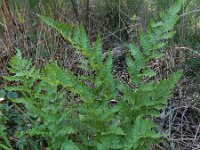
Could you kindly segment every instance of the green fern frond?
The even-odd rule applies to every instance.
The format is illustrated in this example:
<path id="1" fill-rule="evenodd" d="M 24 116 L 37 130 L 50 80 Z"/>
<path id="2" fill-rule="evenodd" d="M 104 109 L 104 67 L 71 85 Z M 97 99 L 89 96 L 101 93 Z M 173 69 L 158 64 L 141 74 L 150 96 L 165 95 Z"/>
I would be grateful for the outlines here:
<path id="1" fill-rule="evenodd" d="M 162 15 L 162 20 L 159 22 L 152 21 L 150 24 L 146 33 L 140 32 L 140 47 L 133 44 L 129 45 L 129 55 L 126 62 L 129 75 L 131 79 L 131 86 L 120 82 L 113 74 L 113 61 L 110 53 L 103 58 L 102 42 L 99 35 L 95 43 L 91 44 L 89 39 L 82 25 L 76 24 L 73 28 L 72 24 L 59 23 L 48 17 L 40 16 L 43 21 L 50 26 L 55 29 L 75 48 L 76 52 L 83 55 L 82 68 L 92 71 L 92 75 L 76 75 L 70 70 L 64 70 L 55 62 L 47 64 L 40 70 L 33 66 L 30 60 L 23 58 L 21 52 L 17 49 L 17 54 L 11 59 L 9 69 L 12 75 L 4 78 L 10 81 L 17 82 L 16 86 L 6 87 L 7 91 L 16 91 L 20 95 L 9 100 L 23 108 L 27 112 L 31 125 L 22 131 L 24 137 L 42 138 L 49 149 L 78 150 L 96 149 L 100 150 L 119 149 L 131 149 L 135 150 L 144 149 L 150 149 L 151 145 L 157 143 L 163 135 L 155 130 L 156 125 L 151 119 L 160 115 L 160 110 L 165 108 L 172 89 L 174 88 L 181 75 L 179 71 L 171 75 L 168 79 L 157 81 L 151 80 L 147 82 L 143 78 L 149 78 L 156 75 L 154 71 L 147 66 L 150 61 L 163 56 L 162 50 L 167 44 L 167 40 L 173 36 L 173 27 L 177 19 L 177 14 L 180 9 L 179 5 L 170 9 L 166 14 Z"/>

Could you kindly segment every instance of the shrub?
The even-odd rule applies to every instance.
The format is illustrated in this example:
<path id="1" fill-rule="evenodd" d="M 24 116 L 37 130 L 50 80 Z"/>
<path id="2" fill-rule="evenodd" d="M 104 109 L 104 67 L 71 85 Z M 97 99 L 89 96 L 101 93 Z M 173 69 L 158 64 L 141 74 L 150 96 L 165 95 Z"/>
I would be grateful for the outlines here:
<path id="1" fill-rule="evenodd" d="M 129 74 L 132 86 L 122 83 L 113 76 L 112 56 L 111 53 L 104 55 L 102 51 L 102 43 L 99 35 L 94 44 L 90 44 L 89 40 L 82 25 L 77 25 L 73 28 L 72 24 L 61 24 L 47 17 L 40 16 L 42 20 L 60 33 L 83 57 L 80 63 L 80 67 L 88 73 L 76 75 L 71 70 L 64 70 L 58 66 L 56 62 L 46 64 L 41 70 L 32 65 L 31 60 L 24 59 L 21 53 L 18 49 L 16 55 L 10 61 L 9 71 L 13 74 L 4 78 L 9 81 L 16 82 L 16 85 L 5 87 L 6 91 L 16 91 L 19 95 L 15 98 L 9 98 L 12 102 L 20 106 L 26 114 L 28 125 L 21 133 L 21 137 L 31 137 L 39 140 L 47 145 L 48 149 L 80 150 L 96 149 L 100 150 L 113 149 L 135 149 L 150 149 L 151 145 L 159 142 L 163 134 L 156 131 L 156 126 L 151 118 L 159 117 L 161 110 L 165 108 L 171 92 L 181 75 L 181 71 L 177 71 L 168 78 L 159 81 L 150 80 L 145 82 L 144 78 L 151 78 L 157 74 L 147 66 L 149 62 L 162 57 L 162 50 L 167 43 L 167 40 L 174 35 L 173 28 L 177 19 L 177 14 L 181 8 L 179 3 L 161 15 L 161 21 L 156 23 L 152 20 L 149 26 L 147 33 L 140 31 L 140 45 L 129 44 L 128 48 L 130 53 L 127 58 L 127 70 Z"/>

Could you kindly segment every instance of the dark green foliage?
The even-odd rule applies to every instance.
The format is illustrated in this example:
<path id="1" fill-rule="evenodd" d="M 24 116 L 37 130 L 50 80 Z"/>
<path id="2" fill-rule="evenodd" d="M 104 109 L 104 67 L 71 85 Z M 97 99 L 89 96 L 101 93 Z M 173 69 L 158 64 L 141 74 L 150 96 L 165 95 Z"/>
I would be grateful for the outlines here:
<path id="1" fill-rule="evenodd" d="M 1 104 L 5 99 L 4 98 L 6 94 L 7 93 L 3 90 L 0 90 L 0 150 L 1 149 L 9 150 L 10 147 L 11 149 L 11 144 L 10 144 L 6 131 L 5 133 L 6 127 L 5 129 L 4 124 L 8 119 L 5 114 L 7 114 L 4 112 L 7 112 L 9 108 L 10 107 L 6 104 Z"/>
<path id="2" fill-rule="evenodd" d="M 32 65 L 30 60 L 23 58 L 19 49 L 16 55 L 10 61 L 9 71 L 14 75 L 5 77 L 6 80 L 18 83 L 16 86 L 4 87 L 9 92 L 16 92 L 19 94 L 9 98 L 15 105 L 20 105 L 26 114 L 29 125 L 20 133 L 21 137 L 33 138 L 29 145 L 36 145 L 34 139 L 39 139 L 46 142 L 48 149 L 79 150 L 98 149 L 96 150 L 122 149 L 127 150 L 132 149 L 136 150 L 143 149 L 150 149 L 151 145 L 157 143 L 163 135 L 156 131 L 156 125 L 151 119 L 160 115 L 160 111 L 165 108 L 171 91 L 174 87 L 181 75 L 180 71 L 173 74 L 167 80 L 145 82 L 143 79 L 155 76 L 155 72 L 147 67 L 149 61 L 162 57 L 162 51 L 159 50 L 167 44 L 167 39 L 171 38 L 174 33 L 172 30 L 177 18 L 177 14 L 180 8 L 180 3 L 169 10 L 166 14 L 162 14 L 162 20 L 156 24 L 153 20 L 150 24 L 147 33 L 140 32 L 141 47 L 131 44 L 129 46 L 130 55 L 127 59 L 127 69 L 131 78 L 131 81 L 135 88 L 132 88 L 127 85 L 120 82 L 113 76 L 112 57 L 110 53 L 103 58 L 102 45 L 100 35 L 94 44 L 91 44 L 82 25 L 71 26 L 73 25 L 61 24 L 49 18 L 41 16 L 42 20 L 60 33 L 83 57 L 80 63 L 80 67 L 86 71 L 94 72 L 90 75 L 75 75 L 71 70 L 63 70 L 55 63 L 46 64 L 43 69 L 38 69 Z M 111 103 L 115 100 L 115 104 Z"/>
<path id="3" fill-rule="evenodd" d="M 191 58 L 187 60 L 186 63 L 187 65 L 194 69 L 199 69 L 200 65 L 200 58 Z"/>

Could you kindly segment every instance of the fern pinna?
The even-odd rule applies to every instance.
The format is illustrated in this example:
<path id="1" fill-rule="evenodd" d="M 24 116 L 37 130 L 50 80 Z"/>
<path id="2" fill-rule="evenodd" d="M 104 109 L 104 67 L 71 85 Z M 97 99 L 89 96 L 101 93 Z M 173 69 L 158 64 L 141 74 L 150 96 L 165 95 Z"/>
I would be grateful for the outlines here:
<path id="1" fill-rule="evenodd" d="M 48 17 L 40 16 L 42 20 L 51 27 L 57 30 L 75 49 L 79 53 L 84 57 L 79 64 L 83 69 L 92 71 L 93 75 L 75 75 L 71 70 L 63 70 L 55 63 L 46 64 L 43 69 L 38 69 L 32 65 L 30 61 L 23 58 L 19 49 L 16 56 L 11 59 L 9 69 L 13 76 L 3 77 L 9 81 L 14 81 L 18 83 L 17 86 L 10 87 L 6 87 L 6 91 L 17 91 L 20 97 L 11 99 L 13 103 L 22 103 L 31 119 L 29 128 L 24 131 L 24 136 L 35 137 L 39 137 L 45 140 L 49 149 L 78 150 L 82 150 L 95 149 L 99 150 L 122 149 L 127 150 L 131 149 L 135 150 L 146 149 L 150 149 L 151 145 L 157 143 L 163 135 L 155 130 L 156 126 L 152 119 L 154 117 L 159 117 L 160 111 L 165 108 L 171 91 L 174 87 L 181 75 L 181 71 L 177 71 L 167 79 L 158 81 L 151 80 L 147 82 L 143 78 L 156 76 L 156 73 L 148 67 L 148 62 L 162 57 L 162 50 L 168 42 L 166 41 L 174 35 L 173 28 L 176 22 L 178 13 L 181 5 L 180 2 L 161 15 L 161 21 L 156 23 L 152 20 L 148 27 L 147 33 L 140 32 L 140 47 L 130 43 L 128 47 L 130 53 L 126 60 L 127 66 L 127 70 L 130 76 L 134 89 L 116 79 L 113 74 L 112 60 L 112 56 L 109 52 L 104 59 L 103 57 L 101 36 L 99 36 L 94 44 L 91 44 L 82 25 L 77 24 L 74 28 L 71 24 L 59 23 Z M 116 101 L 116 105 L 109 105 L 112 100 Z M 88 86 L 86 82 L 90 82 L 92 86 Z"/>

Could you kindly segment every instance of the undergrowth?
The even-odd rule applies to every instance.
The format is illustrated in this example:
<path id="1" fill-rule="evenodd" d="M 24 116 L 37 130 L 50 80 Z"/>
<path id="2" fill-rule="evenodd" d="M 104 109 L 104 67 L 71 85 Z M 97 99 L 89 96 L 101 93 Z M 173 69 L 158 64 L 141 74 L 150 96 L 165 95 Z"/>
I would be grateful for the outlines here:
<path id="1" fill-rule="evenodd" d="M 127 68 L 130 78 L 132 86 L 122 83 L 113 76 L 112 56 L 111 53 L 103 54 L 101 37 L 99 36 L 94 44 L 91 44 L 82 25 L 76 25 L 74 28 L 72 24 L 59 23 L 48 17 L 40 16 L 43 21 L 51 27 L 55 29 L 73 46 L 77 53 L 81 54 L 83 57 L 78 66 L 86 72 L 83 74 L 75 75 L 71 70 L 63 70 L 56 62 L 48 63 L 41 69 L 35 67 L 30 60 L 24 58 L 19 49 L 15 56 L 11 58 L 9 65 L 10 76 L 2 77 L 14 85 L 5 87 L 6 92 L 17 92 L 18 94 L 14 97 L 9 97 L 9 101 L 15 105 L 15 108 L 20 116 L 18 122 L 10 119 L 8 114 L 6 119 L 0 123 L 5 125 L 0 131 L 3 142 L 0 142 L 0 147 L 6 149 L 12 149 L 9 140 L 6 135 L 8 130 L 7 126 L 11 121 L 16 128 L 13 135 L 17 140 L 16 147 L 20 149 L 39 149 L 43 147 L 47 147 L 47 149 L 80 150 L 96 149 L 98 150 L 121 149 L 128 150 L 151 149 L 152 144 L 159 143 L 164 135 L 156 130 L 156 124 L 151 120 L 156 117 L 159 117 L 161 112 L 167 105 L 167 100 L 170 96 L 171 91 L 175 86 L 181 75 L 181 71 L 174 72 L 169 78 L 158 81 L 150 80 L 145 80 L 153 77 L 157 74 L 148 67 L 148 63 L 153 60 L 162 58 L 164 48 L 167 44 L 167 40 L 174 35 L 173 28 L 177 19 L 177 15 L 182 4 L 178 3 L 166 12 L 161 14 L 161 21 L 157 22 L 151 20 L 146 33 L 140 31 L 140 45 L 136 45 L 132 43 L 128 45 L 129 53 L 126 60 Z M 6 112 L 0 107 L 1 112 Z M 0 117 L 5 116 L 0 113 Z"/>

